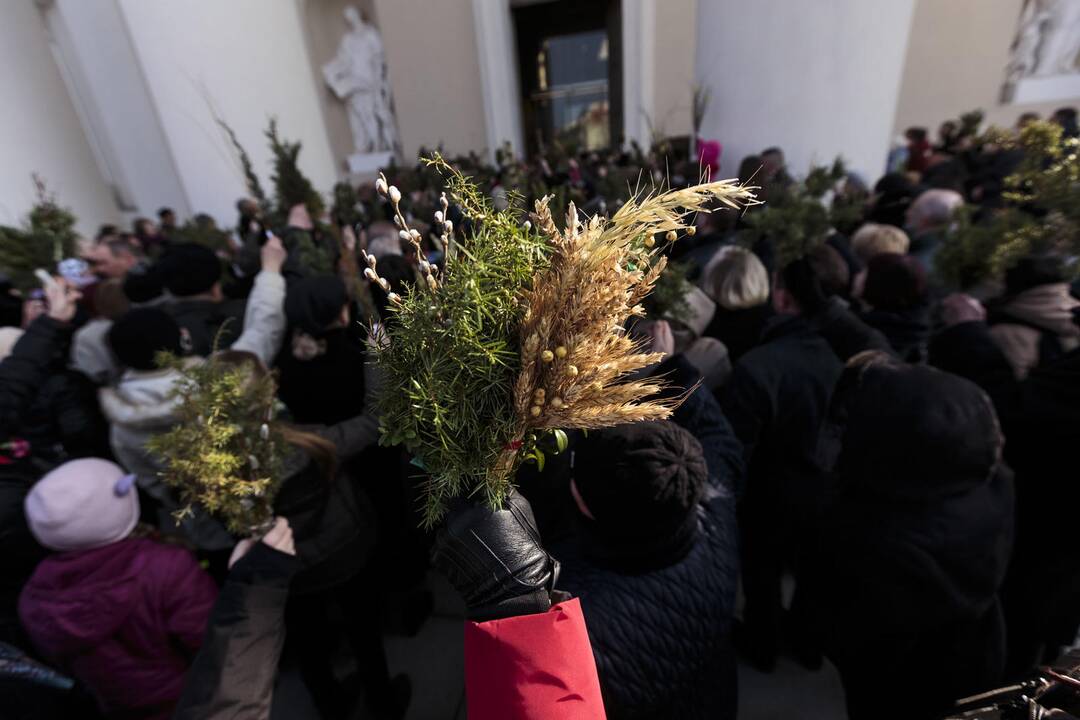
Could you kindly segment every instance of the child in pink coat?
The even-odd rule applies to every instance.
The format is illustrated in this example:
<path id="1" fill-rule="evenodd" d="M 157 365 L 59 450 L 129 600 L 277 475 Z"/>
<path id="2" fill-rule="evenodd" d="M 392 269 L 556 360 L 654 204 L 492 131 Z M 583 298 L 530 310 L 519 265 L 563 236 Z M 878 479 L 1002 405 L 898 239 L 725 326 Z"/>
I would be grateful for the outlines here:
<path id="1" fill-rule="evenodd" d="M 218 589 L 189 551 L 149 539 L 130 537 L 140 514 L 132 477 L 111 461 L 90 458 L 70 461 L 44 476 L 31 490 L 25 501 L 26 520 L 33 535 L 43 546 L 58 553 L 40 563 L 19 598 L 19 616 L 37 651 L 50 663 L 74 676 L 90 690 L 107 718 L 169 719 L 182 688 L 185 673 L 200 646 Z"/>

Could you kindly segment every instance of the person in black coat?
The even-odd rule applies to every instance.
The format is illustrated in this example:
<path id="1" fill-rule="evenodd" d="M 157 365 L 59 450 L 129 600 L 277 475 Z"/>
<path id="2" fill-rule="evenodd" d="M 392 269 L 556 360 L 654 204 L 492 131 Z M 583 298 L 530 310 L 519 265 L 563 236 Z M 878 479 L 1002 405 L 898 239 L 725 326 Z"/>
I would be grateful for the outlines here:
<path id="1" fill-rule="evenodd" d="M 285 302 L 285 314 L 291 329 L 284 347 L 277 358 L 279 396 L 298 423 L 333 425 L 371 410 L 365 406 L 365 375 L 368 371 L 368 359 L 365 344 L 352 321 L 348 296 L 344 282 L 338 276 L 322 276 L 297 280 L 288 287 Z"/>
<path id="2" fill-rule="evenodd" d="M 838 388 L 830 416 L 840 441 L 832 496 L 824 514 L 820 534 L 801 569 L 795 602 L 801 617 L 810 619 L 823 641 L 824 651 L 842 675 L 850 720 L 938 718 L 958 698 L 995 687 L 1001 676 L 1005 654 L 1005 628 L 999 596 L 1013 542 L 1013 477 L 1001 458 L 1003 440 L 990 398 L 974 383 L 929 367 L 904 365 L 881 353 L 868 353 L 850 363 Z"/>
<path id="3" fill-rule="evenodd" d="M 745 490 L 737 487 L 743 563 L 742 576 L 746 601 L 743 630 L 738 637 L 740 649 L 754 665 L 767 672 L 774 667 L 780 646 L 782 616 L 781 581 L 785 568 L 797 564 L 799 546 L 813 529 L 823 490 L 823 475 L 817 454 L 819 433 L 833 389 L 843 366 L 825 339 L 811 328 L 794 296 L 781 283 L 774 291 L 773 302 L 779 313 L 766 328 L 760 345 L 742 357 L 719 397 L 724 411 L 743 447 L 743 455 L 748 468 Z"/>
<path id="4" fill-rule="evenodd" d="M 850 283 L 847 266 L 840 254 L 829 245 L 820 245 L 805 256 L 790 263 L 777 275 L 777 282 L 795 302 L 809 326 L 825 340 L 843 363 L 860 352 L 875 350 L 892 353 L 892 349 L 884 335 L 861 320 L 842 297 Z"/>
<path id="5" fill-rule="evenodd" d="M 880 253 L 869 261 L 862 298 L 871 308 L 860 315 L 863 321 L 883 334 L 900 359 L 913 363 L 926 362 L 930 331 L 930 309 L 927 299 L 927 287 L 926 274 L 920 262 L 913 257 L 894 253 Z"/>
<path id="6" fill-rule="evenodd" d="M 737 681 L 730 637 L 738 567 L 734 488 L 742 485 L 742 449 L 711 393 L 700 387 L 688 396 L 669 421 L 627 425 L 592 433 L 575 447 L 573 493 L 579 508 L 577 531 L 562 541 L 551 541 L 550 549 L 563 565 L 559 587 L 581 598 L 609 718 L 734 718 L 737 702 Z M 678 387 L 693 387 L 699 375 L 678 355 L 658 369 Z"/>
<path id="7" fill-rule="evenodd" d="M 206 357 L 216 349 L 231 347 L 243 330 L 245 300 L 226 300 L 222 290 L 222 263 L 209 247 L 193 243 L 173 244 L 158 262 L 155 271 L 174 300 L 163 307 L 184 331 L 189 345 L 185 350 L 192 355 Z"/>
<path id="8" fill-rule="evenodd" d="M 0 640 L 21 644 L 22 634 L 16 615 L 16 601 L 22 586 L 46 551 L 35 541 L 27 528 L 23 511 L 23 501 L 30 486 L 45 473 L 70 458 L 90 456 L 109 457 L 107 429 L 89 381 L 79 374 L 65 370 L 80 293 L 64 283 L 46 289 L 49 305 L 47 313 L 32 321 L 9 355 L 0 362 L 0 545 L 4 550 L 0 570 Z"/>
<path id="9" fill-rule="evenodd" d="M 1080 506 L 1080 488 L 1067 480 L 1075 463 L 1075 441 L 1080 435 L 1080 351 L 1074 351 L 1044 366 L 1033 369 L 1023 381 L 1017 380 L 1009 363 L 984 322 L 985 312 L 973 299 L 955 295 L 945 300 L 943 314 L 948 328 L 933 338 L 930 348 L 931 363 L 974 380 L 992 396 L 1006 436 L 1005 458 L 1016 474 L 1017 508 L 1016 544 L 1003 595 L 1008 631 L 1008 677 L 1020 677 L 1038 664 L 1053 661 L 1060 647 L 1072 644 L 1080 624 L 1080 561 L 1074 549 L 1075 508 Z"/>

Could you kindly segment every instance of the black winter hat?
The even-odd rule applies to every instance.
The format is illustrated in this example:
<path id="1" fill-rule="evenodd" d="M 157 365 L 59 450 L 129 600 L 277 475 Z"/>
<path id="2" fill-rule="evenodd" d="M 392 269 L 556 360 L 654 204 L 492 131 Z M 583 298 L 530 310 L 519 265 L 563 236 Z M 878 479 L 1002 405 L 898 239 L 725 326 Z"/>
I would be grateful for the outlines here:
<path id="1" fill-rule="evenodd" d="M 696 506 L 702 497 L 708 473 L 700 443 L 692 434 L 669 420 L 619 426 L 592 433 L 577 447 L 575 454 L 574 481 L 580 496 L 591 513 L 598 537 L 630 559 L 646 565 L 675 561 L 685 555 L 693 545 L 697 532 Z"/>
<path id="2" fill-rule="evenodd" d="M 214 251 L 205 246 L 194 243 L 184 243 L 171 246 L 159 263 L 159 268 L 165 288 L 174 296 L 180 298 L 189 297 L 210 291 L 221 278 L 221 264 Z"/>
<path id="3" fill-rule="evenodd" d="M 315 337 L 321 336 L 337 318 L 349 300 L 344 282 L 338 276 L 321 276 L 301 279 L 289 285 L 284 307 L 288 323 Z"/>
<path id="4" fill-rule="evenodd" d="M 1037 286 L 1065 282 L 1065 275 L 1062 260 L 1059 256 L 1052 254 L 1032 255 L 1023 257 L 1012 267 L 1006 271 L 1006 295 L 1015 295 Z"/>
<path id="5" fill-rule="evenodd" d="M 130 311 L 114 322 L 108 333 L 107 339 L 110 347 L 122 365 L 137 370 L 152 370 L 158 368 L 154 358 L 159 351 L 168 351 L 178 356 L 182 354 L 181 331 L 174 319 L 166 312 L 157 308 L 139 308 Z"/>
<path id="6" fill-rule="evenodd" d="M 164 289 L 160 269 L 155 265 L 138 264 L 125 275 L 123 282 L 123 292 L 130 302 L 136 304 L 149 302 L 161 296 Z"/>

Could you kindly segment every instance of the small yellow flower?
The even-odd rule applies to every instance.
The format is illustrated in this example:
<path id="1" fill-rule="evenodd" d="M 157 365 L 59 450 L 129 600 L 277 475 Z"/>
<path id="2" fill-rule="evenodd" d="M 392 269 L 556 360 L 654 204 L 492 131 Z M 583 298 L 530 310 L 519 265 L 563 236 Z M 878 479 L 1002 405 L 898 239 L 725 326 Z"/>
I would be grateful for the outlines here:
<path id="1" fill-rule="evenodd" d="M 541 354 L 541 360 L 546 363 L 552 362 L 554 358 L 554 353 L 549 350 L 544 350 Z"/>
<path id="2" fill-rule="evenodd" d="M 684 229 L 687 236 L 693 237 L 696 233 L 696 227 L 691 225 Z"/>
<path id="3" fill-rule="evenodd" d="M 555 350 L 556 357 L 560 358 L 565 358 L 568 352 L 565 346 L 558 346 Z"/>
<path id="4" fill-rule="evenodd" d="M 531 416 L 536 417 L 540 415 L 541 411 L 541 407 L 535 405 L 530 408 L 530 412 Z"/>
<path id="5" fill-rule="evenodd" d="M 552 398 L 551 404 L 552 408 L 557 409 L 561 409 L 564 407 L 564 403 L 562 399 L 558 397 Z"/>
<path id="6" fill-rule="evenodd" d="M 648 236 L 644 241 L 644 245 L 648 248 L 651 248 L 655 246 L 655 240 L 652 236 Z"/>
<path id="7" fill-rule="evenodd" d="M 578 374 L 578 368 L 573 365 L 569 365 L 566 369 L 567 374 L 572 377 L 576 377 Z"/>
<path id="8" fill-rule="evenodd" d="M 543 388 L 537 388 L 534 393 L 534 395 L 538 398 L 544 398 L 546 395 L 546 390 Z"/>
<path id="9" fill-rule="evenodd" d="M 671 230 L 666 233 L 666 239 L 669 243 L 677 241 L 677 233 L 673 230 Z"/>

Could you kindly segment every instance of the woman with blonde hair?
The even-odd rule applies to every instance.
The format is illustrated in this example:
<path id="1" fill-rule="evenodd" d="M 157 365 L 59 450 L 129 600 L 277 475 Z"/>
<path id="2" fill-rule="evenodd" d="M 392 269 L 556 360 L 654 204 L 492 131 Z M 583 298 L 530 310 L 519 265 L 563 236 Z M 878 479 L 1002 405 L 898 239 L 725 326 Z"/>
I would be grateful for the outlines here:
<path id="1" fill-rule="evenodd" d="M 770 301 L 770 287 L 768 274 L 762 262 L 751 252 L 739 246 L 729 246 L 721 249 L 705 273 L 705 290 L 718 304 L 712 319 L 704 334 L 725 343 L 732 363 L 757 344 L 765 324 L 772 317 L 773 311 Z"/>
<path id="2" fill-rule="evenodd" d="M 864 266 L 868 264 L 873 257 L 883 253 L 905 254 L 909 251 L 910 241 L 906 233 L 901 229 L 892 225 L 875 223 L 866 223 L 855 232 L 852 238 L 852 246 L 856 255 Z"/>

